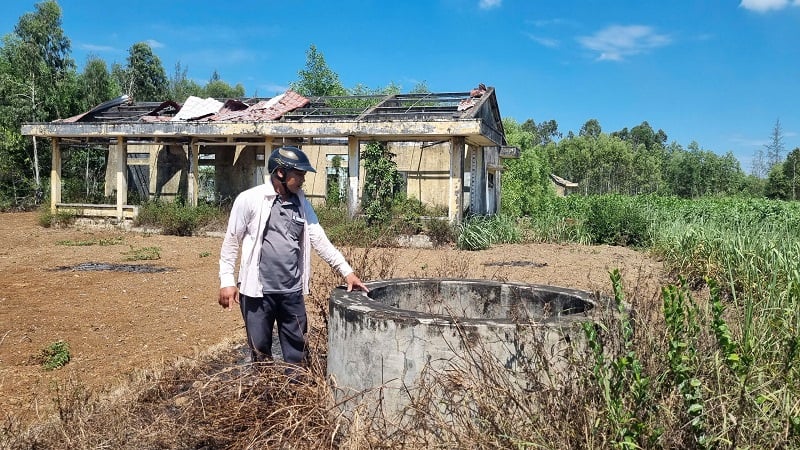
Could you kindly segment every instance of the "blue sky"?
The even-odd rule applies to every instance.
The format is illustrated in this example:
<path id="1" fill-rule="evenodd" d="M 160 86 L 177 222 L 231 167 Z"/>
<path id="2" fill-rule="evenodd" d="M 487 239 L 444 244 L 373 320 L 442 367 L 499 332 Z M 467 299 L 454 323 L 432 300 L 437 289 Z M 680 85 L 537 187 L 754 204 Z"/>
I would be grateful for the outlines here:
<path id="1" fill-rule="evenodd" d="M 395 82 L 406 92 L 422 81 L 434 92 L 466 91 L 480 83 L 495 87 L 502 116 L 519 120 L 556 120 L 562 133 L 577 132 L 588 119 L 597 119 L 605 133 L 632 127 L 646 121 L 685 148 L 694 140 L 704 149 L 723 154 L 731 150 L 748 173 L 752 156 L 767 143 L 779 119 L 786 153 L 800 145 L 800 0 L 604 1 L 471 0 L 339 1 L 328 0 L 130 1 L 124 2 L 61 0 L 64 30 L 72 44 L 72 55 L 81 69 L 89 53 L 111 62 L 124 63 L 129 48 L 136 42 L 149 41 L 170 76 L 177 61 L 188 69 L 188 76 L 204 84 L 215 69 L 228 84 L 244 84 L 247 95 L 272 96 L 285 90 L 304 66 L 307 48 L 314 43 L 347 88 L 360 83 L 375 89 Z M 0 35 L 10 33 L 21 15 L 34 10 L 35 1 L 5 0 L 0 21 Z"/>

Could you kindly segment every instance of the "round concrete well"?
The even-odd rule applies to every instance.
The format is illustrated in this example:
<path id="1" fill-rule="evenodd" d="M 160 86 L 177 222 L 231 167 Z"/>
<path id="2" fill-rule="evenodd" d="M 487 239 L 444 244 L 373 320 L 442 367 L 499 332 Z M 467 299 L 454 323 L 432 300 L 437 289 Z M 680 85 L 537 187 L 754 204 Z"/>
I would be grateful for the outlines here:
<path id="1" fill-rule="evenodd" d="M 465 356 L 476 351 L 493 356 L 496 363 L 511 371 L 531 371 L 531 362 L 547 364 L 548 370 L 564 370 L 567 356 L 582 339 L 581 322 L 591 321 L 600 308 L 589 292 L 552 286 L 480 280 L 448 279 L 395 279 L 367 283 L 369 294 L 360 291 L 348 292 L 340 287 L 331 292 L 330 304 L 327 369 L 337 396 L 345 410 L 365 400 L 372 405 L 378 405 L 385 416 L 400 415 L 413 397 L 422 371 L 447 370 L 483 359 Z"/>

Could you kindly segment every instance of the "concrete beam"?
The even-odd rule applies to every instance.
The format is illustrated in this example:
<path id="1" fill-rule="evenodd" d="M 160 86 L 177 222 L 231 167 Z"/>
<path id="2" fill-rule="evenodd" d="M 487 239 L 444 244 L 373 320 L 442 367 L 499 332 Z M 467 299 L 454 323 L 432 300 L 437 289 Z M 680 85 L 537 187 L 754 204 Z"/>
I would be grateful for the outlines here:
<path id="1" fill-rule="evenodd" d="M 102 138 L 185 137 L 209 138 L 227 136 L 238 138 L 271 136 L 276 137 L 356 137 L 361 140 L 397 141 L 434 141 L 458 136 L 465 137 L 469 143 L 481 146 L 502 145 L 502 137 L 500 133 L 484 124 L 482 119 L 374 122 L 341 121 L 267 122 L 237 123 L 205 122 L 167 122 L 149 123 L 131 122 L 109 123 L 49 123 L 23 124 L 22 135 L 49 137 Z"/>

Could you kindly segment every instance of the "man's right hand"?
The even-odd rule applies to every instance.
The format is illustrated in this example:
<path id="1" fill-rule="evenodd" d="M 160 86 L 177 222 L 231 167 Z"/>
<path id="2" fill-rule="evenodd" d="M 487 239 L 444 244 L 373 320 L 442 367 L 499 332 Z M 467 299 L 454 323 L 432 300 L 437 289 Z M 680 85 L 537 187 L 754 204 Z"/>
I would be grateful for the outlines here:
<path id="1" fill-rule="evenodd" d="M 239 304 L 239 293 L 237 287 L 232 286 L 220 288 L 218 303 L 226 310 L 229 310 L 233 303 Z"/>

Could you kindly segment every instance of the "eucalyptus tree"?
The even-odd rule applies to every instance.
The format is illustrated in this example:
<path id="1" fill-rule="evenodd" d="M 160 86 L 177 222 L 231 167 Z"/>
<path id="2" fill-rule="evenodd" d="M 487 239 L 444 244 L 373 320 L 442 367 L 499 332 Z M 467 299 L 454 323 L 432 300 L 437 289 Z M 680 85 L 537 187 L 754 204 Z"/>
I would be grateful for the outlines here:
<path id="1" fill-rule="evenodd" d="M 563 135 L 558 129 L 558 125 L 556 121 L 551 119 L 551 120 L 544 121 L 537 124 L 533 119 L 528 119 L 520 125 L 522 130 L 532 133 L 536 138 L 536 143 L 543 145 L 553 142 L 557 139 L 560 139 Z"/>
<path id="2" fill-rule="evenodd" d="M 602 131 L 600 123 L 597 119 L 588 119 L 581 128 L 579 132 L 579 136 L 586 136 L 592 138 L 598 138 Z"/>
<path id="3" fill-rule="evenodd" d="M 40 158 L 37 138 L 33 137 L 30 155 L 24 140 L 19 135 L 22 121 L 46 121 L 68 116 L 74 112 L 75 65 L 70 56 L 71 46 L 70 40 L 66 37 L 61 26 L 61 9 L 55 1 L 48 0 L 35 4 L 35 10 L 21 16 L 13 32 L 3 37 L 3 45 L 0 49 L 0 98 L 5 99 L 0 105 L 0 125 L 4 137 L 2 145 L 9 159 L 31 168 L 34 187 L 37 194 L 41 193 Z"/>
<path id="4" fill-rule="evenodd" d="M 83 71 L 79 77 L 79 88 L 82 110 L 89 109 L 97 105 L 120 95 L 120 88 L 112 77 L 104 60 L 96 56 L 92 55 L 87 58 Z"/>
<path id="5" fill-rule="evenodd" d="M 125 68 L 116 63 L 112 69 L 112 73 L 123 92 L 137 101 L 161 101 L 166 99 L 168 91 L 168 80 L 161 61 L 147 42 L 139 42 L 132 45 L 127 58 Z"/>

